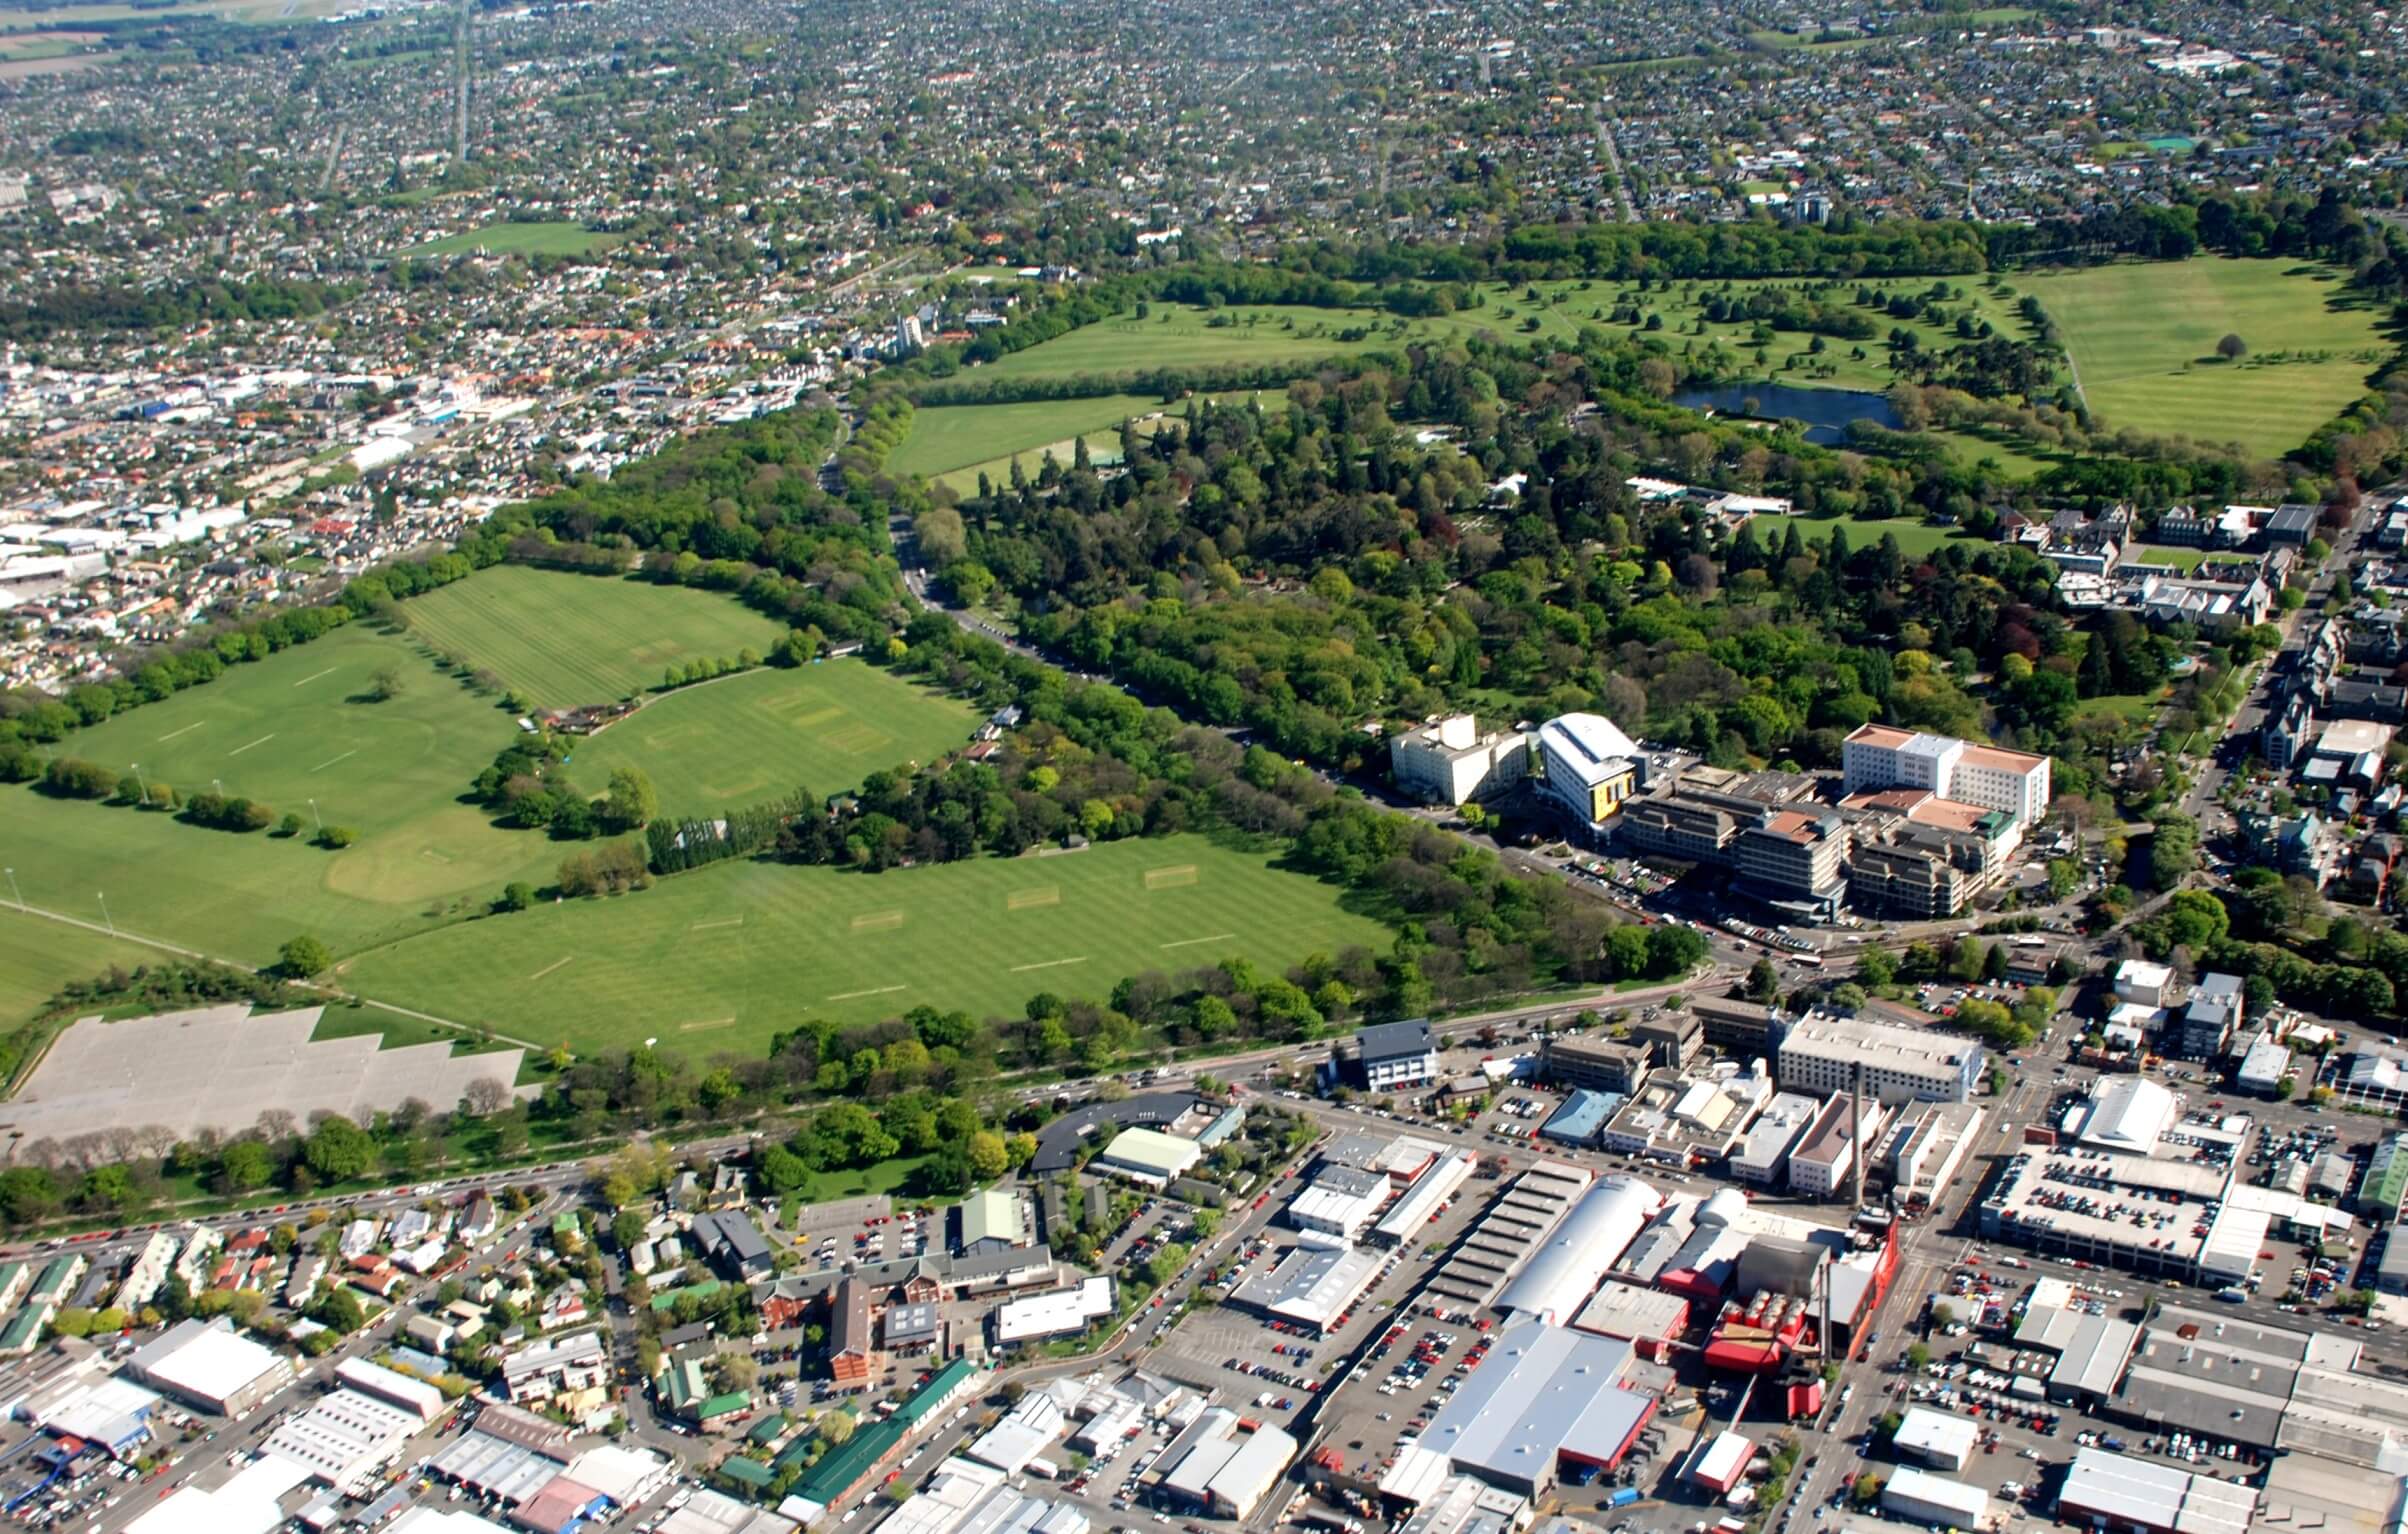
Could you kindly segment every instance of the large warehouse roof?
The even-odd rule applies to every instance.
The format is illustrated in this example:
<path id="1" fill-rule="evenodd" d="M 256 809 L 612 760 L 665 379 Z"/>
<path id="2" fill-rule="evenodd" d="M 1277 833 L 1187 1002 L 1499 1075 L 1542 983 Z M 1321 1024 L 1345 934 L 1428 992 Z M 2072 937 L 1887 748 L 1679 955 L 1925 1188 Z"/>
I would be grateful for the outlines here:
<path id="1" fill-rule="evenodd" d="M 1989 1494 L 1981 1488 L 1909 1467 L 1900 1467 L 1882 1489 L 1883 1508 L 1919 1519 L 1929 1519 L 1937 1509 L 1956 1515 L 1957 1526 L 1969 1529 L 1980 1528 L 1988 1511 Z"/>
<path id="2" fill-rule="evenodd" d="M 1635 1340 L 1652 1340 L 1676 1337 L 1687 1328 L 1690 1302 L 1678 1295 L 1617 1281 L 1604 1283 L 1572 1323 L 1577 1329 L 1605 1336 Z"/>
<path id="3" fill-rule="evenodd" d="M 1354 1248 L 1297 1248 L 1270 1270 L 1255 1275 L 1239 1286 L 1233 1298 L 1239 1303 L 1312 1326 L 1323 1327 L 1353 1304 L 1375 1277 L 1382 1259 L 1374 1253 Z"/>
<path id="4" fill-rule="evenodd" d="M 1649 1184 L 1634 1178 L 1616 1175 L 1603 1178 L 1589 1190 L 1496 1301 L 1499 1310 L 1560 1325 L 1570 1322 L 1613 1264 L 1663 1203 L 1662 1195 Z"/>
<path id="5" fill-rule="evenodd" d="M 191 1534 L 200 1529 L 212 1534 L 265 1534 L 287 1522 L 279 1499 L 308 1478 L 305 1469 L 279 1457 L 267 1456 L 252 1462 L 214 1491 L 184 1486 L 133 1519 L 125 1534 Z"/>
<path id="6" fill-rule="evenodd" d="M 134 1370 L 147 1379 L 198 1400 L 225 1401 L 283 1363 L 278 1354 L 224 1324 L 195 1320 L 185 1321 L 136 1353 L 131 1360 Z"/>
<path id="7" fill-rule="evenodd" d="M 2060 1507 L 2069 1513 L 2079 1512 L 2177 1534 L 2248 1534 L 2258 1497 L 2254 1488 L 2196 1475 L 2182 1469 L 2094 1449 L 2077 1450 L 2060 1495 Z"/>
<path id="8" fill-rule="evenodd" d="M 1493 1355 L 1434 1417 L 1420 1442 L 1447 1455 L 1456 1470 L 1512 1489 L 1550 1481 L 1560 1454 L 1607 1465 L 1619 1457 L 1653 1410 L 1653 1399 L 1621 1385 L 1633 1349 L 1628 1342 L 1598 1338 L 1534 1321 L 1522 1321 L 1497 1334 Z"/>

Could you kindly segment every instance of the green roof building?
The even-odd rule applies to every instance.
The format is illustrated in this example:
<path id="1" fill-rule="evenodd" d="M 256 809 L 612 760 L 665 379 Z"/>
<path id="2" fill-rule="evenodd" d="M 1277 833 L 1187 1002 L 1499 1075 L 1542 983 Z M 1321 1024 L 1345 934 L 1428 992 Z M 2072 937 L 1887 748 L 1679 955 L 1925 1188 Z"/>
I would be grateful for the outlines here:
<path id="1" fill-rule="evenodd" d="M 38 1343 L 41 1332 L 53 1313 L 52 1308 L 45 1303 L 23 1307 L 0 1331 L 0 1355 L 20 1355 L 31 1352 Z"/>
<path id="2" fill-rule="evenodd" d="M 831 1507 L 870 1478 L 886 1457 L 902 1443 L 906 1431 L 896 1418 L 861 1425 L 849 1441 L 826 1455 L 797 1485 L 795 1491 L 808 1501 Z"/>
<path id="3" fill-rule="evenodd" d="M 719 1472 L 735 1483 L 756 1490 L 765 1490 L 776 1480 L 776 1472 L 769 1466 L 750 1458 L 736 1456 L 723 1461 L 718 1468 Z"/>
<path id="4" fill-rule="evenodd" d="M 965 1360 L 957 1359 L 944 1366 L 895 1413 L 894 1418 L 908 1429 L 916 1429 L 951 1403 L 976 1375 L 974 1367 Z"/>

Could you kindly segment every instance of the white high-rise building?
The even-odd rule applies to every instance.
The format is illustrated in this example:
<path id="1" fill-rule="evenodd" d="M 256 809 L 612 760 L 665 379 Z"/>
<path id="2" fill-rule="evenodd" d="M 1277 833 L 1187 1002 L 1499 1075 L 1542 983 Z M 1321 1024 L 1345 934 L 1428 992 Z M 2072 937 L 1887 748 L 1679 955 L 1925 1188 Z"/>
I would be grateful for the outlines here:
<path id="1" fill-rule="evenodd" d="M 1445 716 L 1391 737 L 1391 767 L 1399 789 L 1424 802 L 1457 806 L 1508 788 L 1524 776 L 1529 754 L 1529 738 L 1519 730 L 1481 734 L 1473 714 Z"/>
<path id="2" fill-rule="evenodd" d="M 1923 789 L 1938 797 L 2003 812 L 2024 825 L 2044 814 L 2052 798 L 2050 758 L 1879 724 L 1865 724 L 1846 738 L 1843 760 L 1846 793 L 1904 788 Z"/>

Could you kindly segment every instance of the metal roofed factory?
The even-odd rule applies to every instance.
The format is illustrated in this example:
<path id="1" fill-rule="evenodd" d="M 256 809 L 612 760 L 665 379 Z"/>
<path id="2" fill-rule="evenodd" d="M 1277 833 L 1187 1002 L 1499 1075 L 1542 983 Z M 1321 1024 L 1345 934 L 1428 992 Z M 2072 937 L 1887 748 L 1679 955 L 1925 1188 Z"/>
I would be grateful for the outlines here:
<path id="1" fill-rule="evenodd" d="M 1346 1247 L 1298 1247 L 1292 1249 L 1274 1267 L 1248 1277 L 1231 1296 L 1233 1303 L 1320 1330 L 1327 1330 L 1339 1315 L 1346 1313 L 1377 1275 L 1383 1260 L 1376 1252 Z"/>
<path id="2" fill-rule="evenodd" d="M 1532 1250 L 1544 1241 L 1594 1179 L 1587 1169 L 1542 1159 L 1528 1168 L 1481 1214 L 1430 1280 L 1430 1292 L 1478 1309 L 1488 1306 Z"/>
<path id="3" fill-rule="evenodd" d="M 1622 1385 L 1633 1353 L 1631 1345 L 1533 1321 L 1519 1321 L 1497 1333 L 1491 1357 L 1439 1411 L 1421 1437 L 1421 1445 L 1445 1455 L 1455 1471 L 1534 1499 L 1552 1489 L 1565 1461 L 1612 1469 L 1627 1453 L 1657 1409 L 1657 1399 Z"/>
<path id="4" fill-rule="evenodd" d="M 1299 1449 L 1296 1439 L 1273 1426 L 1251 1426 L 1224 1407 L 1207 1409 L 1164 1449 L 1147 1478 L 1155 1491 L 1220 1517 L 1248 1519 L 1275 1488 Z"/>
<path id="5" fill-rule="evenodd" d="M 2090 1448 L 2078 1449 L 2057 1500 L 2062 1516 L 2084 1515 L 2104 1523 L 2171 1534 L 2249 1534 L 2258 1501 L 2258 1492 L 2247 1486 L 2195 1474 L 2179 1468 Z"/>
<path id="6" fill-rule="evenodd" d="M 148 1383 L 191 1404 L 224 1416 L 241 1416 L 292 1382 L 294 1375 L 291 1360 L 234 1331 L 228 1320 L 205 1321 L 195 1318 L 180 1323 L 133 1354 L 128 1363 L 131 1372 Z"/>
<path id="7" fill-rule="evenodd" d="M 1593 1185 L 1494 1302 L 1512 1319 L 1531 1318 L 1562 1326 L 1569 1323 L 1644 1225 L 1664 1204 L 1662 1193 L 1636 1178 L 1610 1174 Z"/>
<path id="8" fill-rule="evenodd" d="M 1477 1165 L 1477 1158 L 1469 1152 L 1451 1151 L 1433 1161 L 1384 1214 L 1371 1232 L 1376 1241 L 1391 1246 L 1405 1246 L 1420 1238 L 1440 1210 L 1466 1182 Z"/>
<path id="9" fill-rule="evenodd" d="M 1678 1295 L 1611 1280 L 1603 1284 L 1571 1324 L 1578 1330 L 1631 1342 L 1640 1355 L 1661 1364 L 1669 1358 L 1669 1344 L 1681 1338 L 1688 1329 L 1691 1304 Z"/>
<path id="10" fill-rule="evenodd" d="M 1004 1472 L 959 1457 L 944 1460 L 928 1483 L 878 1525 L 883 1534 L 1087 1534 L 1091 1522 L 1077 1506 L 1050 1501 L 1012 1488 Z"/>

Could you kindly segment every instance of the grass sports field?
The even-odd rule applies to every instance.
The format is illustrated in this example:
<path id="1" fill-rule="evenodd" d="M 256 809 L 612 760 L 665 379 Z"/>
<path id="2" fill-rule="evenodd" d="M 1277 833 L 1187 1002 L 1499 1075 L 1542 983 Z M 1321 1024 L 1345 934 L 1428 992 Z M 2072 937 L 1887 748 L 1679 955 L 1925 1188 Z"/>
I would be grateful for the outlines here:
<path id="1" fill-rule="evenodd" d="M 99 920 L 101 895 L 118 927 L 237 962 L 266 964 L 286 938 L 311 931 L 339 950 L 413 931 L 462 900 L 480 904 L 512 878 L 546 882 L 562 854 L 545 838 L 493 828 L 485 812 L 457 800 L 477 771 L 513 734 L 509 717 L 392 636 L 358 624 L 70 736 L 59 751 L 189 792 L 217 785 L 285 812 L 354 828 L 360 840 L 332 853 L 295 839 L 209 830 L 121 807 L 54 801 L 26 788 L 0 789 L 0 839 L 30 904 Z M 372 678 L 388 668 L 398 675 L 400 693 L 384 702 L 366 701 Z"/>
<path id="2" fill-rule="evenodd" d="M 1036 991 L 1097 998 L 1134 971 L 1195 967 L 1237 953 L 1274 969 L 1355 943 L 1385 946 L 1385 928 L 1341 909 L 1337 889 L 1270 868 L 1267 856 L 1189 836 L 1110 843 L 1076 854 L 964 863 L 872 874 L 738 862 L 679 876 L 629 898 L 565 903 L 448 929 L 349 961 L 340 978 L 365 994 L 529 1038 L 563 1038 L 583 1052 L 657 1038 L 697 1052 L 750 1051 L 805 1014 L 862 1023 L 920 1004 L 1015 1016 Z"/>
<path id="3" fill-rule="evenodd" d="M 487 224 L 399 250 L 397 256 L 426 257 L 476 253 L 581 256 L 614 246 L 620 237 L 591 230 L 571 222 L 502 222 Z"/>
<path id="4" fill-rule="evenodd" d="M 914 415 L 913 429 L 896 458 L 911 461 L 907 471 L 925 475 L 965 496 L 977 495 L 980 473 L 992 484 L 1011 483 L 1011 460 L 1020 460 L 1022 473 L 1035 480 L 1048 452 L 1065 468 L 1080 458 L 1075 438 L 1086 437 L 1086 449 L 1096 462 L 1120 462 L 1120 420 L 1134 421 L 1139 436 L 1152 436 L 1164 422 L 1185 415 L 1185 402 L 1165 408 L 1138 395 L 1101 395 L 1094 400 L 1041 400 L 1015 405 L 940 405 Z M 1221 402 L 1256 400 L 1263 409 L 1286 409 L 1288 390 L 1271 388 L 1205 395 Z M 1007 450 L 949 467 L 927 467 L 997 441 L 1015 443 Z M 920 428 L 934 416 L 934 434 L 921 443 Z M 1102 409 L 1110 402 L 1136 402 L 1140 409 Z"/>
<path id="5" fill-rule="evenodd" d="M 666 668 L 699 659 L 733 657 L 746 647 L 765 655 L 782 633 L 778 625 L 723 595 L 632 580 L 500 565 L 410 601 L 402 607 L 411 633 L 439 652 L 464 656 L 472 666 L 489 669 L 540 707 L 567 708 L 612 702 L 659 686 Z"/>
<path id="6" fill-rule="evenodd" d="M 0 1031 L 11 1029 L 33 1017 L 63 985 L 102 975 L 114 964 L 128 969 L 172 958 L 159 951 L 0 907 Z"/>
<path id="7" fill-rule="evenodd" d="M 931 476 L 1034 449 L 1084 433 L 1116 431 L 1121 420 L 1143 418 L 1167 408 L 1153 396 L 1117 394 L 1081 399 L 923 408 L 915 413 L 909 434 L 886 464 L 896 474 Z"/>
<path id="8" fill-rule="evenodd" d="M 272 963 L 282 942 L 301 933 L 314 934 L 340 953 L 420 931 L 444 916 L 485 905 L 510 879 L 549 883 L 564 849 L 542 836 L 497 830 L 474 808 L 454 805 L 332 854 L 298 841 L 211 831 L 118 807 L 49 801 L 28 789 L 0 788 L 0 843 L 29 904 L 89 921 L 111 920 L 119 930 L 254 967 Z"/>
<path id="9" fill-rule="evenodd" d="M 187 794 L 213 786 L 310 818 L 310 799 L 327 823 L 350 825 L 367 839 L 449 809 L 478 769 L 515 735 L 509 715 L 418 656 L 394 637 L 357 623 L 309 644 L 227 672 L 217 680 L 78 732 L 60 745 L 59 754 L 85 758 L 124 774 L 138 766 L 145 781 L 164 782 Z M 398 695 L 381 702 L 369 700 L 374 677 L 389 669 L 401 684 Z"/>
<path id="10" fill-rule="evenodd" d="M 2018 286 L 2038 296 L 2062 332 L 2080 373 L 2087 401 L 2102 425 L 2214 443 L 2237 442 L 2252 456 L 2273 457 L 2294 449 L 2361 392 L 2386 351 L 2380 315 L 2366 309 L 2332 306 L 2342 280 L 2335 272 L 2287 261 L 2199 258 L 2179 263 L 2125 264 L 2017 278 Z M 2216 344 L 2227 333 L 2240 335 L 2250 352 L 2238 365 L 2217 359 Z"/>
<path id="11" fill-rule="evenodd" d="M 666 815 L 704 814 L 755 803 L 802 786 L 823 797 L 855 787 L 871 770 L 928 760 L 965 743 L 978 716 L 966 705 L 850 658 L 795 669 L 767 668 L 667 693 L 579 746 L 569 765 L 575 782 L 598 791 L 620 765 L 638 765 L 652 777 Z"/>
<path id="12" fill-rule="evenodd" d="M 1085 374 L 1119 374 L 1175 366 L 1240 365 L 1313 360 L 1399 345 L 1409 335 L 1421 333 L 1414 324 L 1383 312 L 1269 305 L 1232 306 L 1216 312 L 1158 302 L 1142 322 L 1132 312 L 1007 355 L 981 369 L 980 376 L 1011 378 L 1057 378 Z"/>

